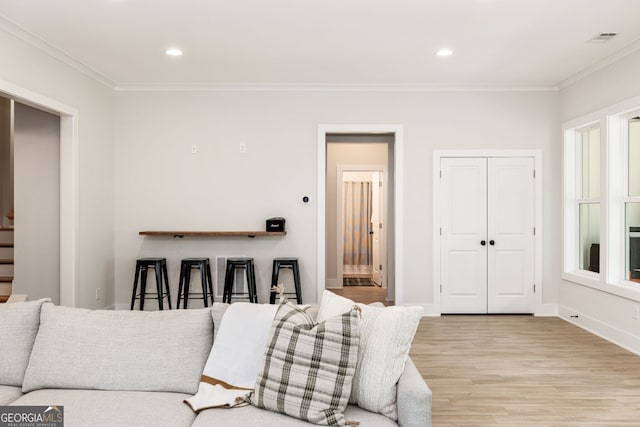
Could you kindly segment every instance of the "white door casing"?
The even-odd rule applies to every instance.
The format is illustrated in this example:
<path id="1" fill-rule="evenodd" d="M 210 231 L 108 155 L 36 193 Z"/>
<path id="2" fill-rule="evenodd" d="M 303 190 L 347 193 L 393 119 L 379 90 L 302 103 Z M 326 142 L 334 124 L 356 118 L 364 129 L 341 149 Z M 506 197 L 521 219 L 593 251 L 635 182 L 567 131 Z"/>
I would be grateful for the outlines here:
<path id="1" fill-rule="evenodd" d="M 487 313 L 487 254 L 486 247 L 487 197 L 486 174 L 487 162 L 485 158 L 442 158 L 441 163 L 441 186 L 442 190 L 441 217 L 441 309 L 443 313 Z"/>
<path id="2" fill-rule="evenodd" d="M 381 181 L 382 176 L 381 172 L 375 171 L 372 174 L 372 213 L 370 229 L 372 236 L 372 281 L 379 286 L 383 286 L 382 268 L 383 270 L 381 252 L 382 248 L 381 229 L 383 227 L 382 220 L 382 179 Z"/>
<path id="3" fill-rule="evenodd" d="M 404 125 L 389 124 L 319 124 L 317 131 L 317 237 L 317 264 L 316 268 L 317 286 L 317 301 L 319 302 L 326 287 L 326 204 L 325 196 L 326 192 L 327 157 L 326 153 L 327 135 L 332 133 L 349 134 L 367 134 L 388 133 L 393 135 L 393 142 L 390 146 L 393 154 L 393 160 L 391 164 L 393 173 L 393 198 L 389 199 L 389 208 L 386 212 L 387 223 L 393 217 L 393 239 L 389 240 L 385 239 L 385 248 L 388 240 L 389 252 L 385 256 L 389 263 L 393 263 L 384 275 L 387 277 L 388 299 L 394 301 L 398 305 L 403 305 L 404 301 L 403 234 L 404 205 L 403 174 L 398 172 L 403 170 L 404 158 Z M 391 277 L 389 271 L 393 271 Z"/>

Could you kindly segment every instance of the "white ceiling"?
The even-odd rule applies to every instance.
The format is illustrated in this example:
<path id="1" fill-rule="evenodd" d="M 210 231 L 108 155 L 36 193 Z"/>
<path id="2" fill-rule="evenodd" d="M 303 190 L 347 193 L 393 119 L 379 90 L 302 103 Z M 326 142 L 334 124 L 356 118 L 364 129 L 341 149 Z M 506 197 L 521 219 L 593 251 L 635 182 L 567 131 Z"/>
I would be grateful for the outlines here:
<path id="1" fill-rule="evenodd" d="M 640 48 L 640 0 L 216 0 L 0 0 L 0 26 L 40 45 L 48 45 L 65 54 L 67 62 L 77 62 L 114 86 L 148 85 L 340 85 L 471 86 L 558 86 L 602 62 Z M 620 32 L 619 36 L 604 44 L 586 43 L 601 32 Z M 447 58 L 435 57 L 434 52 L 444 45 L 453 49 L 454 55 Z M 181 58 L 170 58 L 163 53 L 169 47 L 179 47 L 185 52 Z"/>

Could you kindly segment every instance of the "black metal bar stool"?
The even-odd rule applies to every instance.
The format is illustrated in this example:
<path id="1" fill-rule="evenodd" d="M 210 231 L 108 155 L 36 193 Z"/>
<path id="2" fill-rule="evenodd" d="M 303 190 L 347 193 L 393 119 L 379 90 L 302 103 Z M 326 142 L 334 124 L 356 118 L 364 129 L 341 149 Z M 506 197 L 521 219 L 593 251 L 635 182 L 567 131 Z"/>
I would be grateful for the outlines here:
<path id="1" fill-rule="evenodd" d="M 145 297 L 148 295 L 156 295 L 159 310 L 164 310 L 163 301 L 166 296 L 168 304 L 168 308 L 171 309 L 171 301 L 166 262 L 166 258 L 139 258 L 136 262 L 136 267 L 135 271 L 131 304 L 131 311 L 134 307 L 136 298 L 140 300 L 139 309 L 143 311 Z M 147 274 L 148 269 L 155 269 L 156 293 L 146 293 Z M 137 295 L 138 281 L 140 278 L 140 293 Z M 163 280 L 164 282 L 164 292 L 163 289 Z M 166 290 L 166 295 L 164 293 Z"/>
<path id="2" fill-rule="evenodd" d="M 228 258 L 226 262 L 226 270 L 223 294 L 223 302 L 227 303 L 231 303 L 231 299 L 233 295 L 247 295 L 247 293 L 234 293 L 233 288 L 235 280 L 235 269 L 242 269 L 246 272 L 247 282 L 247 286 L 249 302 L 256 303 L 258 302 L 257 296 L 254 263 L 254 258 Z"/>
<path id="3" fill-rule="evenodd" d="M 213 305 L 213 288 L 211 276 L 210 262 L 209 258 L 192 258 L 188 259 L 182 259 L 181 264 L 178 294 L 178 298 L 176 308 L 180 308 L 180 302 L 183 298 L 183 308 L 186 309 L 188 304 L 188 299 L 203 299 L 205 308 L 209 306 L 209 300 Z M 199 295 L 194 298 L 190 296 L 191 270 L 195 268 L 198 269 L 200 273 L 202 292 L 197 294 L 191 294 L 192 295 Z"/>
<path id="4" fill-rule="evenodd" d="M 273 260 L 272 277 L 271 284 L 272 288 L 278 284 L 279 273 L 281 268 L 292 269 L 293 279 L 295 288 L 295 292 L 284 292 L 284 295 L 295 295 L 296 297 L 297 304 L 302 304 L 302 298 L 298 258 L 276 258 Z M 276 298 L 276 292 L 271 289 L 270 296 L 270 303 L 274 305 Z"/>

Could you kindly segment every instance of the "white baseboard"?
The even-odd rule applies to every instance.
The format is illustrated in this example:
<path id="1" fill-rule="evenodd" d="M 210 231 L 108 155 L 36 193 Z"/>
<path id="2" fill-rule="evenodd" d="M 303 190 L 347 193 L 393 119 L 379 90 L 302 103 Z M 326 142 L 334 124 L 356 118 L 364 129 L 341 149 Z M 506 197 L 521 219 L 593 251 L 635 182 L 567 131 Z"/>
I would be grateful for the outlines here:
<path id="1" fill-rule="evenodd" d="M 558 305 L 556 304 L 542 304 L 535 309 L 534 316 L 539 317 L 557 317 L 558 315 Z"/>
<path id="2" fill-rule="evenodd" d="M 635 354 L 640 355 L 640 336 L 634 335 L 582 313 L 569 307 L 563 306 L 559 306 L 559 317 L 566 321 L 586 330 Z M 578 316 L 577 318 L 570 316 Z"/>
<path id="3" fill-rule="evenodd" d="M 558 316 L 558 308 L 557 304 L 543 304 L 536 309 L 535 316 L 544 317 Z M 435 304 L 404 304 L 411 306 L 418 306 L 423 307 L 423 317 L 437 317 L 441 316 L 441 311 L 439 306 Z"/>
<path id="4" fill-rule="evenodd" d="M 341 289 L 343 288 L 342 283 L 338 283 L 338 280 L 336 279 L 326 279 L 326 289 Z"/>
<path id="5" fill-rule="evenodd" d="M 439 308 L 437 307 L 433 304 L 403 304 L 403 306 L 415 306 L 422 307 L 423 311 L 422 313 L 422 317 L 440 317 L 441 315 Z"/>

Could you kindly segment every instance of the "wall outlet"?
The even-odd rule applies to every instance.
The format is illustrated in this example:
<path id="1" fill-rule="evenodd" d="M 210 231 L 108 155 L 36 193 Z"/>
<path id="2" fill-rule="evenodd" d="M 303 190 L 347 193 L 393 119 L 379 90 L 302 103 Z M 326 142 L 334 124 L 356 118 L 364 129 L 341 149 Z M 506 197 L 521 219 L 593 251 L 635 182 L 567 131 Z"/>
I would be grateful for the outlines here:
<path id="1" fill-rule="evenodd" d="M 196 144 L 192 144 L 191 147 L 191 153 L 193 154 L 197 154 L 198 152 L 198 146 Z"/>
<path id="2" fill-rule="evenodd" d="M 247 144 L 242 143 L 240 144 L 239 145 L 239 153 L 247 153 Z"/>
<path id="3" fill-rule="evenodd" d="M 634 303 L 633 305 L 633 309 L 632 318 L 636 320 L 640 320 L 640 303 Z"/>
<path id="4" fill-rule="evenodd" d="M 98 301 L 100 300 L 101 289 L 100 288 L 96 288 L 95 291 L 95 300 Z"/>

